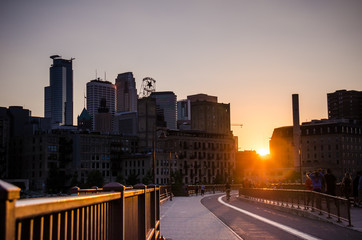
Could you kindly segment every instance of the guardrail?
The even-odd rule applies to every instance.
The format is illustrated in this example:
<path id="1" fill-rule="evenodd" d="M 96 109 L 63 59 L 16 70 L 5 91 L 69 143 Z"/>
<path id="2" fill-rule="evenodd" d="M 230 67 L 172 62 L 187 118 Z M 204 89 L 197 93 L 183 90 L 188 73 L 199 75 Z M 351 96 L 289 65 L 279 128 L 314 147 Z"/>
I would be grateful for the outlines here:
<path id="1" fill-rule="evenodd" d="M 350 207 L 350 203 L 347 199 L 317 192 L 304 190 L 284 189 L 255 188 L 254 188 L 239 188 L 239 197 L 244 197 L 249 198 L 266 203 L 305 210 L 309 210 L 313 212 L 317 211 L 320 215 L 327 214 L 327 218 L 335 217 L 337 218 L 337 222 L 341 222 L 341 220 L 348 222 L 348 226 L 352 226 L 351 220 Z"/>
<path id="2" fill-rule="evenodd" d="M 142 184 L 136 185 L 132 188 L 124 186 L 118 183 L 111 183 L 106 185 L 102 188 L 82 190 L 78 188 L 73 188 L 71 196 L 37 198 L 29 199 L 20 199 L 20 189 L 12 185 L 0 180 L 0 240 L 25 239 L 75 239 L 142 239 L 146 240 L 159 239 L 160 235 L 160 187 L 153 185 L 146 186 Z"/>
<path id="3" fill-rule="evenodd" d="M 219 192 L 225 192 L 225 184 L 215 184 L 211 185 L 205 185 L 205 193 L 208 192 L 212 193 Z M 187 185 L 186 188 L 186 192 L 187 196 L 194 195 L 192 194 L 198 195 L 196 194 L 201 194 L 201 185 Z M 238 190 L 242 185 L 240 184 L 231 184 L 231 190 Z"/>

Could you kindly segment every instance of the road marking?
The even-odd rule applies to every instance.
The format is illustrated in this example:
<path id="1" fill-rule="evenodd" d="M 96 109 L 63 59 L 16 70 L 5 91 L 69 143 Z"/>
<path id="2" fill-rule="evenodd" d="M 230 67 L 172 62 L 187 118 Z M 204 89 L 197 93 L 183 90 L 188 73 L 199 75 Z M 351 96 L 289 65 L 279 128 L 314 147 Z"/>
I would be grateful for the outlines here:
<path id="1" fill-rule="evenodd" d="M 234 206 L 227 203 L 222 200 L 222 196 L 223 197 L 227 195 L 223 195 L 218 198 L 218 200 L 219 202 L 224 205 L 242 213 L 271 225 L 289 233 L 303 239 L 310 240 L 322 240 L 305 233 L 299 231 L 293 228 L 287 226 L 268 219 L 255 214 L 239 208 Z"/>

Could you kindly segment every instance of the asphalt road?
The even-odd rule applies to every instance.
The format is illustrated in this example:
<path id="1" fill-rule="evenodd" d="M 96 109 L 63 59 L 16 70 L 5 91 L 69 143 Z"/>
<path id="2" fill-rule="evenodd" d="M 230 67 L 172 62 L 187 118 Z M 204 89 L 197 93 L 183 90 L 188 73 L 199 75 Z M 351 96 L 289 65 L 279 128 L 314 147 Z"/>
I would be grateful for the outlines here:
<path id="1" fill-rule="evenodd" d="M 316 239 L 333 240 L 362 240 L 362 233 L 357 231 L 335 225 L 331 223 L 310 219 L 272 209 L 262 207 L 255 204 L 239 200 L 233 195 L 230 201 L 226 201 L 225 197 L 221 195 L 211 195 L 202 199 L 201 203 L 228 226 L 236 233 L 245 240 L 258 240 L 262 239 L 271 240 L 277 240 L 307 239 L 312 240 Z"/>

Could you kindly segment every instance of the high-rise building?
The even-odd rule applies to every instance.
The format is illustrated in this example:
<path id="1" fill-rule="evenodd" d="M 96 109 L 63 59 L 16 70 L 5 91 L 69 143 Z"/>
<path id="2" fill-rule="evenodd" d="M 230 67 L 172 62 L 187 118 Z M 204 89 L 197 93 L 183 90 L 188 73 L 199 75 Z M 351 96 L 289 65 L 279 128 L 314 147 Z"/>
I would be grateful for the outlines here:
<path id="1" fill-rule="evenodd" d="M 362 121 L 362 91 L 355 91 L 339 90 L 335 92 L 327 94 L 328 106 L 328 119 L 344 119 L 355 120 L 361 123 Z"/>
<path id="2" fill-rule="evenodd" d="M 164 120 L 166 123 L 166 127 L 169 129 L 177 129 L 177 118 L 176 120 L 177 112 L 177 96 L 171 91 L 167 91 L 163 92 L 154 92 L 149 96 L 156 99 L 156 111 L 158 112 L 162 111 L 164 116 Z"/>
<path id="3" fill-rule="evenodd" d="M 118 74 L 118 75 L 115 81 L 116 88 L 117 106 L 117 112 L 126 112 L 137 111 L 137 98 L 138 100 L 135 79 L 132 72 L 125 72 L 127 73 Z"/>
<path id="4" fill-rule="evenodd" d="M 203 94 L 199 94 L 186 97 L 191 101 L 191 128 L 194 130 L 199 130 L 204 131 L 209 133 L 230 134 L 230 104 L 216 103 L 217 97 L 214 97 Z"/>
<path id="5" fill-rule="evenodd" d="M 46 87 L 45 88 L 44 114 L 46 118 L 50 118 L 52 125 L 66 125 L 70 126 L 73 125 L 73 73 L 72 64 L 73 58 L 69 59 L 63 59 L 58 55 L 54 55 L 49 58 L 53 58 L 53 63 L 50 69 L 50 86 Z"/>
<path id="6" fill-rule="evenodd" d="M 115 103 L 116 105 L 115 97 L 116 99 L 116 86 L 110 82 L 106 81 L 102 81 L 98 78 L 87 83 L 87 110 L 92 118 L 92 130 L 96 129 L 95 128 L 95 117 L 98 112 L 99 107 L 100 109 L 102 99 L 104 99 L 106 103 L 105 103 L 107 108 L 109 109 L 109 113 L 113 116 L 114 116 L 116 108 Z"/>
<path id="7" fill-rule="evenodd" d="M 178 129 L 189 130 L 191 129 L 191 104 L 190 100 L 186 99 L 178 101 L 177 102 L 177 127 Z"/>

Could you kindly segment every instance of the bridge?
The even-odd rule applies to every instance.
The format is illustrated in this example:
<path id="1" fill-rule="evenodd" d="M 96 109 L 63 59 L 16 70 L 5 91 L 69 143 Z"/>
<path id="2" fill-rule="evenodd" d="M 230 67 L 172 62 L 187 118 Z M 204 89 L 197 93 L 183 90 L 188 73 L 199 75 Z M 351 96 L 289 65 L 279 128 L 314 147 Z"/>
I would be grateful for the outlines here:
<path id="1" fill-rule="evenodd" d="M 145 186 L 141 184 L 129 188 L 117 183 L 106 184 L 103 188 L 85 189 L 73 188 L 71 195 L 54 197 L 26 199 L 20 199 L 20 189 L 10 184 L 0 180 L 0 239 L 89 239 L 165 239 L 194 239 L 241 240 L 270 239 L 362 239 L 362 208 L 351 208 L 349 203 L 346 199 L 302 190 L 246 189 L 235 186 L 231 200 L 227 202 L 221 186 L 209 186 L 204 196 L 198 195 L 195 186 L 189 186 L 186 192 L 190 196 L 174 197 L 172 201 L 165 201 L 167 196 L 167 189 L 154 185 Z"/>

